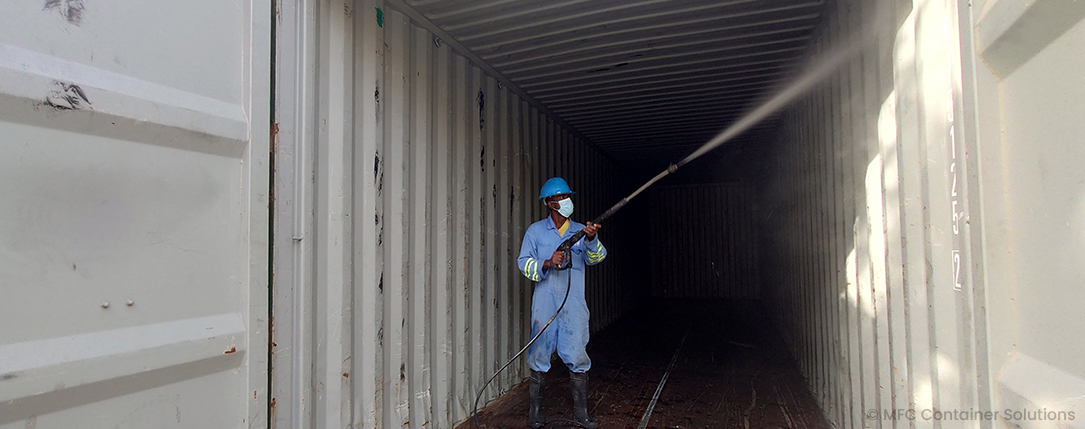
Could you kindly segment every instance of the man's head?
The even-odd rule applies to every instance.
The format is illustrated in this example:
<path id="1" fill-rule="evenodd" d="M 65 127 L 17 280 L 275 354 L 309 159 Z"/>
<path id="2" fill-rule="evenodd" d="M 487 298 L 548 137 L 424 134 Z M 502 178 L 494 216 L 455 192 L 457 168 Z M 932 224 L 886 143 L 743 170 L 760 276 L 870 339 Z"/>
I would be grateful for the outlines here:
<path id="1" fill-rule="evenodd" d="M 545 204 L 552 210 L 560 210 L 561 202 L 563 200 L 568 200 L 571 195 L 570 193 L 564 193 L 551 196 L 544 199 Z"/>
<path id="2" fill-rule="evenodd" d="M 568 218 L 572 211 L 572 203 L 569 197 L 574 193 L 563 179 L 559 177 L 555 177 L 546 181 L 543 185 L 540 191 L 540 198 L 551 210 L 556 211 L 564 217 Z"/>

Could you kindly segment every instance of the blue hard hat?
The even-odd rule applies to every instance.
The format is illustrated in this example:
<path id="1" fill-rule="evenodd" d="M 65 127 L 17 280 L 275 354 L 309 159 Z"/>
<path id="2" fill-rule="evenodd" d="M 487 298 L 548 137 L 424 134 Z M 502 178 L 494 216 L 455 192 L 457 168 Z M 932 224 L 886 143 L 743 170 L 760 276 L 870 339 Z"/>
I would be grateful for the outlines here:
<path id="1" fill-rule="evenodd" d="M 549 179 L 542 185 L 539 198 L 544 199 L 548 197 L 560 194 L 574 194 L 565 180 L 559 177 L 554 177 Z"/>

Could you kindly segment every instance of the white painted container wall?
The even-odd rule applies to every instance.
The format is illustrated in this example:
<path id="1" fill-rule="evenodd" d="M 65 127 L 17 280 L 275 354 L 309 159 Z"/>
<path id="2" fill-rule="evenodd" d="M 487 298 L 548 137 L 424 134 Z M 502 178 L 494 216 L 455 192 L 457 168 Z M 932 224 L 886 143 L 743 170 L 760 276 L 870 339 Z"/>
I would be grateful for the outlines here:
<path id="1" fill-rule="evenodd" d="M 754 208 L 755 198 L 753 186 L 745 184 L 724 184 L 672 186 L 650 190 L 651 224 L 652 279 L 650 288 L 652 297 L 720 299 L 760 299 L 760 267 L 757 261 L 759 240 Z"/>
<path id="2" fill-rule="evenodd" d="M 382 2 L 305 1 L 286 4 L 278 11 L 275 179 L 274 302 L 272 427 L 448 428 L 467 417 L 479 385 L 528 341 L 531 284 L 515 266 L 525 227 L 546 215 L 537 192 L 545 178 L 562 174 L 576 191 L 576 220 L 598 215 L 630 188 L 609 161 L 504 83 L 453 50 L 452 43 L 411 22 L 409 16 Z M 589 272 L 588 301 L 595 331 L 633 307 L 639 297 L 621 289 L 637 279 L 633 257 L 613 251 L 606 262 Z M 483 405 L 524 379 L 522 358 L 494 382 L 483 397 Z M 619 215 L 606 225 L 600 236 L 609 247 L 622 248 L 621 233 L 632 217 Z"/>
<path id="3" fill-rule="evenodd" d="M 1084 86 L 1077 71 L 1085 41 L 1085 6 L 1063 2 L 963 1 L 900 2 L 889 14 L 895 24 L 844 70 L 785 114 L 762 190 L 766 300 L 773 308 L 801 368 L 827 416 L 839 427 L 1080 427 L 1085 370 L 1080 359 L 1085 343 L 1078 304 L 1082 301 L 1082 180 L 1080 170 Z M 813 55 L 838 47 L 874 14 L 874 1 L 830 3 Z M 936 421 L 930 411 L 993 411 L 999 416 L 958 421 Z M 892 420 L 885 411 L 914 409 L 917 419 Z M 1043 420 L 1005 411 L 1044 410 Z"/>
<path id="4" fill-rule="evenodd" d="M 877 39 L 858 57 L 784 115 L 769 180 L 763 187 L 764 211 L 773 211 L 771 219 L 763 218 L 763 231 L 771 231 L 766 239 L 766 295 L 801 368 L 827 416 L 840 427 L 934 427 L 942 424 L 930 419 L 894 421 L 881 414 L 883 410 L 991 410 L 990 376 L 986 362 L 982 280 L 973 275 L 970 234 L 977 221 L 969 210 L 974 170 L 966 163 L 975 142 L 964 134 L 967 122 L 964 109 L 957 2 L 925 0 L 885 11 L 894 25 L 878 34 Z M 845 44 L 866 20 L 873 19 L 875 2 L 841 2 L 830 3 L 814 55 Z"/>
<path id="5" fill-rule="evenodd" d="M 0 428 L 233 428 L 266 427 L 267 400 L 268 247 L 271 8 L 270 1 L 213 1 L 183 2 L 3 2 L 0 6 L 0 393 Z"/>

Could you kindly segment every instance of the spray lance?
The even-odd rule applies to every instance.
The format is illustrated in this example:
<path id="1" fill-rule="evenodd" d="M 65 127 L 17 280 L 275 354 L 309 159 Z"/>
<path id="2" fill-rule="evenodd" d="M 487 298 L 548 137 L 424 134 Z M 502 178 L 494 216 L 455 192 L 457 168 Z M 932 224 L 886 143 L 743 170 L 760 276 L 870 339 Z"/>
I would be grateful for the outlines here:
<path id="1" fill-rule="evenodd" d="M 653 184 L 664 177 L 675 172 L 680 166 L 676 164 L 670 164 L 667 169 L 656 176 L 632 194 L 624 198 L 617 203 L 605 212 L 590 222 L 592 224 L 600 224 L 627 204 L 633 198 Z M 585 236 L 584 230 L 580 230 L 560 244 L 556 250 L 565 253 L 565 261 L 571 261 L 569 253 L 573 245 Z M 567 269 L 568 265 L 558 268 L 561 269 Z M 685 161 L 680 164 L 684 165 L 687 161 Z"/>
<path id="2" fill-rule="evenodd" d="M 736 137 L 767 117 L 785 106 L 826 77 L 841 64 L 857 53 L 871 38 L 856 37 L 841 49 L 831 53 L 805 74 L 791 83 L 781 91 L 733 124 L 678 163 L 670 165 L 639 188 L 592 221 L 592 223 L 599 224 L 622 208 L 631 200 L 652 185 L 697 158 Z M 475 425 L 480 428 L 478 417 L 478 403 L 487 386 L 503 371 L 524 353 L 530 345 L 534 343 L 561 312 L 568 298 L 571 282 L 570 275 L 570 284 L 567 288 L 564 299 L 556 312 L 528 343 L 488 379 L 479 390 L 475 400 L 472 414 Z M 569 251 L 586 234 L 581 230 L 564 241 L 557 249 L 565 254 L 565 260 L 570 262 Z M 545 423 L 562 422 L 580 426 L 576 421 L 565 419 L 553 419 Z M 569 268 L 572 263 L 554 268 L 561 270 Z M 881 17 L 873 21 L 881 22 L 885 17 Z M 870 26 L 863 32 L 869 34 Z"/>

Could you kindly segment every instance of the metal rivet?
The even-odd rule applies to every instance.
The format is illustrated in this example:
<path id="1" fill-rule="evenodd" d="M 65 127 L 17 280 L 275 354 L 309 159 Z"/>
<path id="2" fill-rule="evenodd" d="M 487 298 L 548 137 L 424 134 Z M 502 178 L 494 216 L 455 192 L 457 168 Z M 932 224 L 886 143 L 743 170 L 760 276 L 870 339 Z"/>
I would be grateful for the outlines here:
<path id="1" fill-rule="evenodd" d="M 108 308 L 110 304 L 107 302 L 104 301 L 99 305 L 103 308 Z"/>
<path id="2" fill-rule="evenodd" d="M 134 305 L 134 301 L 132 300 L 127 300 L 126 304 L 128 305 L 126 306 L 132 306 Z"/>

